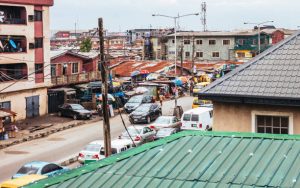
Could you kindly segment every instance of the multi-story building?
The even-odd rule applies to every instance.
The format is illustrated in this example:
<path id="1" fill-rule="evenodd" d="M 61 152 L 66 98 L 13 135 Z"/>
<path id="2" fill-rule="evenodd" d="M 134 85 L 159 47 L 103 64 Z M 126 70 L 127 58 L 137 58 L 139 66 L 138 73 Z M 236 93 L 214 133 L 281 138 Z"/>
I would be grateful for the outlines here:
<path id="1" fill-rule="evenodd" d="M 11 110 L 17 113 L 16 119 L 24 119 L 46 114 L 47 112 L 47 87 L 51 84 L 50 73 L 50 53 L 49 55 L 50 46 L 49 11 L 49 7 L 53 5 L 53 0 L 0 0 L 0 86 L 0 106 Z"/>
<path id="2" fill-rule="evenodd" d="M 193 55 L 194 53 L 194 59 L 200 61 L 211 61 L 232 60 L 234 57 L 234 53 L 235 33 L 233 32 L 177 32 L 177 60 L 181 56 L 181 52 L 183 53 L 182 56 L 184 60 L 192 60 Z M 169 61 L 175 59 L 175 43 L 174 34 L 170 34 L 172 35 L 168 35 L 167 50 L 167 57 Z"/>

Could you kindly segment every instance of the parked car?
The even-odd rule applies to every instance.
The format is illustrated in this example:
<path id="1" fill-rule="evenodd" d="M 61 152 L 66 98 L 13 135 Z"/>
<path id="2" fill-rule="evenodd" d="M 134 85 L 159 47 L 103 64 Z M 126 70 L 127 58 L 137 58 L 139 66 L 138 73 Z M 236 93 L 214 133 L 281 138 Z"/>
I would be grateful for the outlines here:
<path id="1" fill-rule="evenodd" d="M 25 175 L 19 178 L 12 179 L 5 181 L 1 183 L 0 184 L 0 188 L 13 188 L 22 187 L 31 183 L 33 183 L 39 180 L 47 178 L 47 176 L 41 175 L 31 174 L 33 175 Z"/>
<path id="2" fill-rule="evenodd" d="M 208 104 L 212 104 L 213 103 L 209 100 L 201 100 L 197 98 L 199 97 L 194 97 L 192 107 L 192 109 L 201 107 Z"/>
<path id="3" fill-rule="evenodd" d="M 176 133 L 177 131 L 178 133 L 178 129 L 174 128 L 163 128 L 159 130 L 158 131 L 156 135 L 156 139 L 160 139 L 171 135 Z"/>
<path id="4" fill-rule="evenodd" d="M 183 113 L 181 120 L 182 124 L 181 129 L 186 130 L 210 130 L 212 129 L 213 113 L 213 108 L 208 106 L 209 107 L 201 107 L 189 110 Z"/>
<path id="5" fill-rule="evenodd" d="M 79 163 L 83 164 L 85 160 L 90 159 L 94 159 L 98 161 L 101 148 L 102 147 L 104 146 L 104 141 L 102 140 L 97 140 L 92 142 L 91 142 L 86 146 L 85 146 L 83 150 L 81 150 L 78 156 L 78 159 Z"/>
<path id="6" fill-rule="evenodd" d="M 100 140 L 98 140 L 90 143 L 79 153 L 78 160 L 81 164 L 86 164 L 90 162 L 96 161 L 105 158 L 104 141 Z M 116 154 L 127 150 L 131 148 L 133 144 L 131 140 L 127 139 L 114 139 L 116 140 L 112 140 L 111 143 L 112 154 Z"/>
<path id="7" fill-rule="evenodd" d="M 162 128 L 174 128 L 179 131 L 181 126 L 181 123 L 176 116 L 161 116 L 159 117 L 152 123 L 150 127 L 151 129 L 155 129 L 157 131 L 161 129 Z"/>
<path id="8" fill-rule="evenodd" d="M 74 120 L 81 119 L 91 119 L 92 117 L 92 112 L 88 110 L 87 110 L 82 106 L 79 104 L 64 104 L 60 106 L 59 107 L 58 112 L 58 116 L 72 117 Z"/>
<path id="9" fill-rule="evenodd" d="M 152 121 L 158 118 L 162 113 L 161 108 L 158 104 L 154 103 L 149 103 L 147 104 L 143 104 L 140 106 L 134 111 L 129 115 L 129 120 L 132 124 L 137 123 L 148 123 L 148 125 Z"/>
<path id="10" fill-rule="evenodd" d="M 128 101 L 124 106 L 124 108 L 127 113 L 131 113 L 132 112 L 136 109 L 142 104 L 147 103 L 152 103 L 154 99 L 153 100 L 153 96 L 149 95 L 138 95 L 131 97 Z"/>
<path id="11" fill-rule="evenodd" d="M 65 168 L 53 163 L 46 162 L 40 161 L 35 161 L 27 163 L 20 168 L 15 175 L 13 175 L 12 179 L 21 177 L 27 175 L 35 174 L 40 175 L 44 175 L 49 177 L 65 172 L 69 170 L 68 168 Z"/>
<path id="12" fill-rule="evenodd" d="M 156 131 L 149 128 L 150 127 L 140 126 L 131 126 L 127 128 L 127 129 L 129 133 L 128 135 L 127 131 L 125 131 L 121 134 L 120 138 L 125 139 L 123 138 L 133 140 L 136 146 L 138 146 L 144 143 L 149 142 L 155 140 Z M 131 139 L 130 137 L 131 135 Z"/>

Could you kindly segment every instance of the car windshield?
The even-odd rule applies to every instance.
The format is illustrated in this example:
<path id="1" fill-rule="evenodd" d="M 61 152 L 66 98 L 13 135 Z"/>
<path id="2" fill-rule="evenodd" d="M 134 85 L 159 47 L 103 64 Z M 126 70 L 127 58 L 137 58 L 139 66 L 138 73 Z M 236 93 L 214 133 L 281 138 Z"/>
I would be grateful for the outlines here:
<path id="1" fill-rule="evenodd" d="M 143 98 L 143 96 L 132 96 L 134 97 L 130 98 L 128 102 L 131 103 L 141 103 Z"/>
<path id="2" fill-rule="evenodd" d="M 171 118 L 167 117 L 160 116 L 154 123 L 157 124 L 170 124 L 171 122 Z"/>
<path id="3" fill-rule="evenodd" d="M 127 129 L 130 135 L 132 136 L 136 136 L 140 134 L 142 130 L 143 129 L 140 129 L 132 127 L 128 127 Z M 122 135 L 124 136 L 128 136 L 127 137 L 129 136 L 126 130 L 125 133 L 124 131 Z"/>
<path id="4" fill-rule="evenodd" d="M 72 104 L 71 106 L 73 110 L 83 110 L 84 108 L 84 107 L 78 104 Z"/>
<path id="5" fill-rule="evenodd" d="M 135 111 L 140 112 L 148 112 L 149 110 L 149 106 L 142 106 L 138 107 Z"/>
<path id="6" fill-rule="evenodd" d="M 33 166 L 24 166 L 16 173 L 19 174 L 29 174 L 27 175 L 32 174 L 37 174 L 37 173 L 39 169 Z"/>
<path id="7" fill-rule="evenodd" d="M 101 145 L 97 144 L 91 144 L 87 145 L 84 149 L 85 151 L 89 151 L 94 152 L 99 151 L 101 147 Z"/>

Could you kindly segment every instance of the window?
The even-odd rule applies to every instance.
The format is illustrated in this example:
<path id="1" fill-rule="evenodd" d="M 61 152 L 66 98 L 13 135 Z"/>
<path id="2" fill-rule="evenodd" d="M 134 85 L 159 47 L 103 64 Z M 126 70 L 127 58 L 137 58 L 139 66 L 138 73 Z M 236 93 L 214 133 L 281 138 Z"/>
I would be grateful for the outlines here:
<path id="1" fill-rule="evenodd" d="M 78 67 L 78 63 L 72 63 L 72 73 L 74 74 L 79 72 Z"/>
<path id="2" fill-rule="evenodd" d="M 43 20 L 43 16 L 42 11 L 35 10 L 34 13 L 34 20 L 37 21 L 42 21 Z"/>
<path id="3" fill-rule="evenodd" d="M 198 45 L 202 45 L 202 40 L 196 40 L 196 44 Z"/>
<path id="4" fill-rule="evenodd" d="M 196 52 L 196 57 L 198 58 L 203 57 L 203 52 Z"/>
<path id="5" fill-rule="evenodd" d="M 243 52 L 237 52 L 237 57 L 240 58 L 244 58 L 245 57 L 245 53 Z"/>
<path id="6" fill-rule="evenodd" d="M 172 43 L 175 43 L 175 40 L 173 38 Z"/>
<path id="7" fill-rule="evenodd" d="M 51 68 L 51 76 L 56 76 L 56 65 L 55 64 L 53 65 L 52 63 Z"/>
<path id="8" fill-rule="evenodd" d="M 209 45 L 215 45 L 216 44 L 216 40 L 209 40 Z"/>
<path id="9" fill-rule="evenodd" d="M 184 114 L 183 119 L 183 121 L 190 121 L 191 117 L 191 114 Z"/>
<path id="10" fill-rule="evenodd" d="M 191 44 L 190 43 L 190 40 L 184 40 L 184 44 L 187 45 Z"/>
<path id="11" fill-rule="evenodd" d="M 219 57 L 219 52 L 212 52 L 212 57 Z"/>
<path id="12" fill-rule="evenodd" d="M 190 57 L 190 52 L 185 52 L 185 57 Z"/>
<path id="13" fill-rule="evenodd" d="M 223 40 L 223 45 L 230 45 L 230 40 Z"/>
<path id="14" fill-rule="evenodd" d="M 43 48 L 43 38 L 35 38 L 35 48 Z"/>
<path id="15" fill-rule="evenodd" d="M 288 134 L 289 132 L 289 117 L 287 116 L 274 116 L 260 115 L 256 115 L 256 132 L 258 133 L 262 133 L 281 134 Z"/>
<path id="16" fill-rule="evenodd" d="M 240 45 L 243 45 L 245 42 L 245 40 L 243 39 L 238 39 L 237 43 Z"/>
<path id="17" fill-rule="evenodd" d="M 191 121 L 195 121 L 198 122 L 199 120 L 199 115 L 193 114 L 191 118 Z"/>
<path id="18" fill-rule="evenodd" d="M 41 171 L 42 176 L 44 174 L 45 174 L 59 170 L 60 170 L 63 168 L 59 166 L 54 164 L 49 164 L 45 166 L 44 166 L 42 170 Z"/>
<path id="19" fill-rule="evenodd" d="M 257 40 L 255 39 L 253 39 L 252 43 L 253 45 L 257 45 Z"/>
<path id="20" fill-rule="evenodd" d="M 43 74 L 43 64 L 35 64 L 35 74 Z"/>
<path id="21" fill-rule="evenodd" d="M 4 102 L 0 102 L 0 108 L 5 109 L 11 110 L 11 102 L 10 101 L 6 101 Z"/>

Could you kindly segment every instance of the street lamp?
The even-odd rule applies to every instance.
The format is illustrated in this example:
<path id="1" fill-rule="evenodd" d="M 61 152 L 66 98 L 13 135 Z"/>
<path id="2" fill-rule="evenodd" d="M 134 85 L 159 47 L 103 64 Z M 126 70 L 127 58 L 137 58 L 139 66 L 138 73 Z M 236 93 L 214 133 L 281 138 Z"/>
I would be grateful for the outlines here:
<path id="1" fill-rule="evenodd" d="M 176 16 L 171 16 L 159 14 L 152 14 L 153 17 L 156 16 L 164 17 L 174 19 L 174 32 L 175 48 L 175 75 L 176 77 L 177 61 L 177 30 L 176 28 L 177 24 L 177 20 L 182 17 L 191 16 L 197 16 L 200 14 L 198 13 L 192 13 L 194 14 L 190 14 L 180 15 L 179 14 Z"/>
<path id="2" fill-rule="evenodd" d="M 275 22 L 271 20 L 270 21 L 266 21 L 258 23 L 244 22 L 244 24 L 249 24 L 256 25 L 258 29 L 258 54 L 259 54 L 261 50 L 260 37 L 260 28 L 262 24 L 271 23 Z"/>

